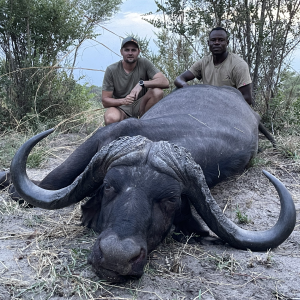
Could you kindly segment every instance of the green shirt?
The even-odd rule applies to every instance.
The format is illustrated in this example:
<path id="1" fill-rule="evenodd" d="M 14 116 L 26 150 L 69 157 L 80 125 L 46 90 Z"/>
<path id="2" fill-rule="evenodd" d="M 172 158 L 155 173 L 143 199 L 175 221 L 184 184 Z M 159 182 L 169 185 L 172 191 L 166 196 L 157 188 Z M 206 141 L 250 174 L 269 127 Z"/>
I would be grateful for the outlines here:
<path id="1" fill-rule="evenodd" d="M 128 74 L 125 71 L 122 65 L 122 60 L 107 67 L 104 77 L 102 86 L 102 90 L 107 91 L 113 91 L 113 97 L 117 99 L 124 98 L 129 94 L 134 87 L 138 83 L 140 79 L 147 81 L 153 78 L 154 75 L 160 72 L 150 61 L 145 58 L 138 58 L 137 63 L 133 71 Z M 147 88 L 143 88 L 138 97 L 139 98 L 147 92 Z"/>
<path id="2" fill-rule="evenodd" d="M 231 86 L 237 88 L 250 84 L 252 82 L 250 76 L 248 64 L 240 57 L 236 54 L 232 53 L 228 53 L 227 57 L 222 63 L 218 65 L 214 65 L 213 60 L 213 56 L 211 55 L 203 57 L 202 59 L 198 61 L 189 69 L 194 75 L 198 80 L 203 79 L 203 84 L 207 84 L 217 86 Z"/>

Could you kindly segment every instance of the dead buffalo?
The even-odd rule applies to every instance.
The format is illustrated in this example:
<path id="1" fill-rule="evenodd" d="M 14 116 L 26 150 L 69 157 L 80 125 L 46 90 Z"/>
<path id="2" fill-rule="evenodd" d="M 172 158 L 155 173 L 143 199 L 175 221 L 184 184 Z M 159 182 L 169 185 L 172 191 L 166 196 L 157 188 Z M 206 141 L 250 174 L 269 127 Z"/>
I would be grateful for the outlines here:
<path id="1" fill-rule="evenodd" d="M 291 233 L 295 225 L 296 215 L 293 201 L 288 191 L 276 178 L 266 172 L 265 174 L 276 188 L 280 196 L 281 210 L 277 223 L 270 230 L 255 232 L 243 230 L 225 217 L 210 193 L 209 188 L 228 177 L 243 171 L 248 162 L 257 153 L 259 119 L 237 90 L 232 88 L 200 85 L 184 88 L 173 92 L 148 111 L 141 119 L 129 119 L 101 128 L 75 151 L 67 160 L 54 170 L 37 186 L 29 180 L 26 174 L 26 160 L 33 146 L 54 130 L 48 130 L 32 138 L 23 145 L 16 154 L 11 165 L 11 177 L 17 192 L 30 204 L 47 209 L 58 209 L 76 203 L 88 196 L 91 198 L 82 206 L 82 223 L 100 233 L 91 253 L 89 260 L 98 275 L 110 281 L 121 281 L 130 276 L 142 276 L 147 254 L 161 242 L 174 224 L 176 232 L 204 236 L 209 234 L 191 213 L 190 202 L 210 229 L 226 242 L 236 248 L 263 251 L 279 246 Z"/>

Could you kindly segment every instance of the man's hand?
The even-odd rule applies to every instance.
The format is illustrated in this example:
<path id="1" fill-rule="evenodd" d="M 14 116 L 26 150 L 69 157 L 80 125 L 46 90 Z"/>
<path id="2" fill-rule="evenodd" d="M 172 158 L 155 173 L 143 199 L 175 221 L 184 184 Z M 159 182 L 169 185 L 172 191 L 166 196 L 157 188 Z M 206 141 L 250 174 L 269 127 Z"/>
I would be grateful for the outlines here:
<path id="1" fill-rule="evenodd" d="M 194 79 L 195 77 L 193 73 L 190 71 L 188 70 L 178 76 L 175 80 L 174 83 L 177 88 L 180 88 L 190 86 L 186 83 L 189 81 Z"/>
<path id="2" fill-rule="evenodd" d="M 142 89 L 142 88 L 138 83 L 132 90 L 130 94 L 128 95 L 130 95 L 135 98 L 133 99 L 136 100 L 138 99 L 138 96 L 140 92 Z"/>
<path id="3" fill-rule="evenodd" d="M 131 93 L 124 98 L 119 98 L 117 99 L 113 98 L 113 92 L 111 91 L 102 91 L 102 103 L 105 108 L 113 107 L 117 107 L 123 105 L 129 105 L 133 103 L 135 99 L 133 95 Z"/>
<path id="4" fill-rule="evenodd" d="M 124 98 L 123 101 L 122 105 L 128 105 L 132 104 L 135 100 L 135 98 L 132 94 L 132 92 Z"/>

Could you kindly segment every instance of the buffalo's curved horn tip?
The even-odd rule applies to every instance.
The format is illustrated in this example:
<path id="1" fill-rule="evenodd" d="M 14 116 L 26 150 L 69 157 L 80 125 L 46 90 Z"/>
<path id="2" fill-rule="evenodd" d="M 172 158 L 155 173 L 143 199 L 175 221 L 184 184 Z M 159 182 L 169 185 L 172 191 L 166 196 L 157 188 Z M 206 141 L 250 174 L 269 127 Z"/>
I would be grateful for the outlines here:
<path id="1" fill-rule="evenodd" d="M 35 206 L 47 209 L 56 209 L 65 207 L 71 205 L 68 195 L 72 189 L 75 182 L 71 185 L 62 189 L 54 191 L 52 190 L 46 190 L 39 187 L 30 181 L 26 173 L 26 164 L 28 156 L 33 147 L 41 140 L 50 134 L 54 131 L 54 129 L 50 129 L 33 137 L 23 144 L 17 152 L 14 157 L 12 161 L 10 169 L 11 171 L 11 178 L 13 183 L 16 190 L 23 199 L 29 203 Z"/>
<path id="2" fill-rule="evenodd" d="M 222 239 L 235 248 L 254 251 L 266 251 L 275 248 L 284 242 L 290 235 L 294 229 L 296 222 L 296 212 L 294 203 L 291 195 L 283 184 L 277 178 L 265 171 L 263 171 L 264 175 L 268 178 L 275 187 L 279 195 L 281 208 L 278 220 L 272 228 L 264 231 L 254 231 L 242 229 L 224 215 L 221 209 L 212 196 L 206 183 L 203 174 L 198 173 L 197 178 L 198 182 L 195 189 L 191 189 L 190 195 L 190 199 L 196 210 L 206 223 L 211 230 Z"/>
<path id="3" fill-rule="evenodd" d="M 275 187 L 278 193 L 280 199 L 281 209 L 280 214 L 278 219 L 278 223 L 282 221 L 282 228 L 285 232 L 284 236 L 289 236 L 292 232 L 294 229 L 296 222 L 296 212 L 294 202 L 291 195 L 287 189 L 282 182 L 268 172 L 264 170 L 263 169 L 263 173 Z"/>

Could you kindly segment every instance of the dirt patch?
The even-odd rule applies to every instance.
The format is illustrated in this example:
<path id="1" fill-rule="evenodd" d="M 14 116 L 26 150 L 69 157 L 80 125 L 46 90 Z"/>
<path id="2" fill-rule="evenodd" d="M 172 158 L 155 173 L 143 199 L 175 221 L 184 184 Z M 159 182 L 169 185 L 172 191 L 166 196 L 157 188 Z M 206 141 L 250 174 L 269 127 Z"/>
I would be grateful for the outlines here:
<path id="1" fill-rule="evenodd" d="M 154 251 L 150 254 L 143 278 L 120 285 L 112 285 L 99 279 L 92 271 L 86 261 L 97 235 L 93 231 L 80 226 L 80 204 L 56 211 L 46 211 L 38 208 L 28 209 L 19 206 L 10 200 L 6 190 L 0 193 L 0 299 L 139 299 L 144 300 L 223 299 L 237 300 L 244 299 L 300 299 L 300 163 L 283 157 L 269 148 L 257 156 L 254 167 L 249 168 L 245 173 L 216 186 L 211 192 L 227 216 L 236 222 L 246 222 L 238 226 L 253 230 L 263 230 L 271 227 L 278 219 L 279 199 L 274 188 L 262 173 L 262 169 L 267 170 L 283 182 L 292 194 L 297 210 L 297 223 L 294 232 L 280 247 L 266 253 L 237 250 L 225 245 L 179 244 L 169 237 Z M 27 170 L 31 179 L 41 179 L 71 153 L 82 140 L 83 136 L 67 135 L 53 142 L 53 155 L 41 169 Z"/>

